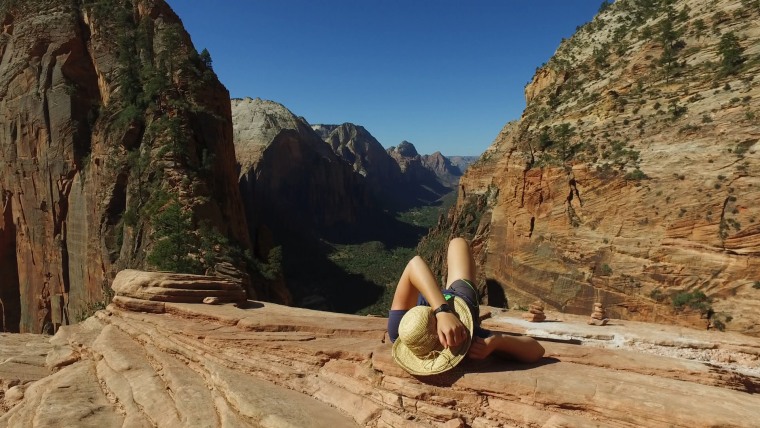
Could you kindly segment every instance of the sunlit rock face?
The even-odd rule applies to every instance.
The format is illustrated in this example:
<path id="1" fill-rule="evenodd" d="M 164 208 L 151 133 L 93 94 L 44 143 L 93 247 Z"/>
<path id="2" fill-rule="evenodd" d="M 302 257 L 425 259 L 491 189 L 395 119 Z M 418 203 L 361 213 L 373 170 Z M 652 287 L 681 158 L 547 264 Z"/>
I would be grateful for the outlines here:
<path id="1" fill-rule="evenodd" d="M 0 330 L 51 333 L 56 325 L 72 322 L 94 302 L 100 300 L 117 270 L 124 267 L 146 267 L 145 257 L 154 244 L 152 216 L 163 208 L 158 197 L 174 198 L 193 215 L 194 224 L 203 222 L 248 248 L 246 228 L 236 180 L 228 93 L 207 65 L 201 62 L 176 14 L 161 0 L 133 0 L 106 2 L 39 1 L 4 2 L 0 7 L 4 30 L 0 39 L 0 212 Z"/>
<path id="2" fill-rule="evenodd" d="M 610 317 L 704 326 L 715 321 L 729 329 L 760 335 L 756 320 L 760 313 L 760 194 L 760 64 L 758 47 L 760 10 L 750 1 L 682 1 L 646 7 L 642 2 L 620 0 L 607 8 L 570 38 L 562 42 L 553 58 L 540 68 L 526 88 L 527 106 L 520 120 L 506 125 L 488 150 L 462 177 L 457 206 L 421 246 L 438 248 L 437 264 L 441 265 L 441 245 L 449 235 L 463 234 L 472 238 L 481 264 L 481 292 L 484 300 L 519 308 L 539 299 L 552 308 L 576 314 L 591 314 L 595 302 L 603 303 Z M 713 303 L 690 300 L 703 292 Z M 675 309 L 684 298 L 683 310 Z"/>

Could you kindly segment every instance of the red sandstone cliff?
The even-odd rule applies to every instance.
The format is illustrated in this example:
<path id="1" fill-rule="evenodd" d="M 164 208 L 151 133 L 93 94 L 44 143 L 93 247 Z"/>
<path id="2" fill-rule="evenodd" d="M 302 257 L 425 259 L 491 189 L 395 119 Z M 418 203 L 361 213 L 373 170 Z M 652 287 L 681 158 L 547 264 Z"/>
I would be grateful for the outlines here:
<path id="1" fill-rule="evenodd" d="M 420 247 L 427 252 L 437 252 L 451 233 L 471 236 L 481 261 L 482 297 L 498 305 L 523 306 L 538 298 L 557 310 L 590 315 L 594 301 L 602 301 L 614 317 L 669 323 L 681 322 L 705 327 L 711 315 L 713 325 L 760 335 L 756 319 L 760 312 L 760 205 L 760 165 L 757 153 L 760 148 L 760 42 L 760 11 L 754 3 L 736 0 L 709 1 L 643 2 L 619 0 L 561 44 L 554 57 L 540 69 L 526 89 L 527 107 L 519 121 L 506 126 L 483 156 L 463 176 L 457 205 Z M 700 292 L 713 299 L 711 312 L 693 300 L 694 309 L 677 310 L 678 300 L 698 296 Z"/>
<path id="2" fill-rule="evenodd" d="M 194 49 L 178 18 L 162 0 L 117 0 L 109 2 L 76 2 L 35 0 L 2 4 L 3 33 L 0 39 L 0 222 L 0 314 L 0 330 L 33 332 L 50 331 L 51 325 L 72 322 L 102 297 L 117 268 L 149 266 L 147 259 L 164 233 L 153 221 L 173 202 L 179 204 L 181 219 L 193 227 L 205 222 L 213 238 L 236 237 L 240 248 L 249 247 L 236 178 L 228 93 Z M 185 253 L 172 256 L 201 267 L 214 263 L 191 258 Z"/>

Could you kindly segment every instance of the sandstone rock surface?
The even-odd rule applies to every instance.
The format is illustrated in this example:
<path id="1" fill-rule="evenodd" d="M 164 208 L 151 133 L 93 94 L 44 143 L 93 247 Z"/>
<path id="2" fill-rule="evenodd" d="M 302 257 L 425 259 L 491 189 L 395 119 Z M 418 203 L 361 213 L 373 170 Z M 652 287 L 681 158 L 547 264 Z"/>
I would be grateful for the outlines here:
<path id="1" fill-rule="evenodd" d="M 353 426 L 390 427 L 455 426 L 569 426 L 660 427 L 753 426 L 759 414 L 760 340 L 743 335 L 611 319 L 605 330 L 586 325 L 584 317 L 548 312 L 549 323 L 533 324 L 510 312 L 482 306 L 485 327 L 511 334 L 526 333 L 538 338 L 548 353 L 538 364 L 526 365 L 493 358 L 482 361 L 465 360 L 455 371 L 428 378 L 411 377 L 393 362 L 383 318 L 334 314 L 251 301 L 246 306 L 164 303 L 164 313 L 135 312 L 114 304 L 80 324 L 63 327 L 38 354 L 48 352 L 47 366 L 39 366 L 39 356 L 29 356 L 40 372 L 30 378 L 22 398 L 10 391 L 15 404 L 0 417 L 0 427 L 71 426 Z M 8 340 L 24 336 L 1 335 L 0 350 L 5 350 Z M 0 378 L 5 386 L 8 372 L 0 370 Z M 30 343 L 42 343 L 37 335 Z"/>
<path id="2" fill-rule="evenodd" d="M 114 301 L 124 306 L 128 307 L 133 304 L 142 304 L 162 308 L 158 302 L 205 303 L 209 304 L 228 303 L 243 303 L 246 299 L 246 294 L 240 283 L 220 278 L 196 275 L 156 272 L 146 272 L 134 270 L 123 270 L 116 275 L 112 285 L 115 294 Z"/>
<path id="3" fill-rule="evenodd" d="M 27 387 L 33 382 L 52 374 L 52 370 L 46 366 L 46 359 L 53 349 L 49 336 L 41 335 L 0 333 L 0 412 L 3 413 L 23 399 Z"/>

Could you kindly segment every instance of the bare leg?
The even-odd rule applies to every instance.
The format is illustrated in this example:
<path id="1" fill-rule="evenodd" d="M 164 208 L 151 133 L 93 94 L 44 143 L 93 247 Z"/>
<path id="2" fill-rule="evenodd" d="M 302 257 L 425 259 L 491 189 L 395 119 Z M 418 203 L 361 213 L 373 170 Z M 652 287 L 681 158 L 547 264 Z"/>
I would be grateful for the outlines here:
<path id="1" fill-rule="evenodd" d="M 440 308 L 446 301 L 429 267 L 421 257 L 416 256 L 410 260 L 401 276 L 394 295 L 391 310 L 408 310 L 416 306 L 419 294 L 423 295 L 431 308 Z M 467 338 L 467 330 L 457 316 L 450 312 L 436 313 L 436 329 L 440 343 L 445 347 L 457 346 Z"/>
<path id="2" fill-rule="evenodd" d="M 465 279 L 471 282 L 475 282 L 476 272 L 475 263 L 468 242 L 462 238 L 455 238 L 450 241 L 447 254 L 447 263 L 448 269 L 446 289 L 455 281 L 459 279 Z"/>
<path id="3" fill-rule="evenodd" d="M 416 306 L 420 290 L 425 295 L 425 290 L 438 290 L 438 286 L 432 273 L 426 262 L 420 256 L 414 256 L 408 263 L 401 276 L 395 292 L 391 308 L 393 310 L 407 310 Z"/>

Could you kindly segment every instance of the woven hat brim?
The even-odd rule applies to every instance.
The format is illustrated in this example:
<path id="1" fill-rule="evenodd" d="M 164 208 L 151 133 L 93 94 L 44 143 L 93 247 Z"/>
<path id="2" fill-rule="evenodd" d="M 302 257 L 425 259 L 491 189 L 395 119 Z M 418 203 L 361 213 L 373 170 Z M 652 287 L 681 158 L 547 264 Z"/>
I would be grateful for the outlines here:
<path id="1" fill-rule="evenodd" d="M 404 343 L 398 339 L 393 343 L 392 353 L 394 360 L 403 368 L 411 374 L 419 376 L 427 376 L 442 373 L 453 368 L 462 361 L 470 347 L 473 333 L 474 322 L 468 306 L 461 298 L 455 296 L 453 300 L 454 302 L 454 309 L 460 320 L 468 330 L 468 338 L 464 343 L 454 348 L 446 348 L 435 355 L 431 355 L 420 358 Z"/>

